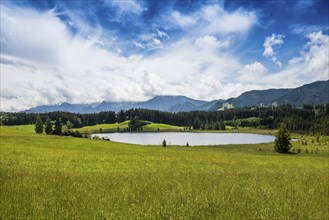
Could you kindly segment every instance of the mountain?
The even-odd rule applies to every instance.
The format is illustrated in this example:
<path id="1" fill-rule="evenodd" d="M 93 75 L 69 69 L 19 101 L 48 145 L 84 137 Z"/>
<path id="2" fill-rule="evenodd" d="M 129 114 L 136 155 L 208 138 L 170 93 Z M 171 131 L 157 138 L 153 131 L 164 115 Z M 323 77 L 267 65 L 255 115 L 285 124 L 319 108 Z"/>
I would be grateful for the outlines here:
<path id="1" fill-rule="evenodd" d="M 57 111 L 72 112 L 79 113 L 83 113 L 90 112 L 93 108 L 91 104 L 76 104 L 64 103 L 60 103 L 62 104 L 54 105 L 46 105 L 38 106 L 34 108 L 29 109 L 24 112 L 29 113 L 43 113 Z"/>
<path id="2" fill-rule="evenodd" d="M 196 100 L 183 96 L 157 96 L 145 102 L 142 102 L 136 105 L 137 108 L 141 108 L 157 110 L 162 111 L 168 111 L 172 112 L 185 111 L 197 110 L 198 109 L 202 106 L 207 103 L 206 101 Z"/>
<path id="3" fill-rule="evenodd" d="M 329 103 L 329 80 L 325 81 L 319 81 L 301 86 L 293 89 L 278 89 L 258 90 L 254 90 L 246 92 L 235 98 L 231 98 L 225 101 L 219 101 L 212 106 L 209 110 L 217 110 L 225 108 L 233 108 L 258 106 L 273 106 L 282 105 L 288 103 L 292 105 L 297 107 L 301 107 L 306 104 L 310 104 L 313 105 Z"/>
<path id="4" fill-rule="evenodd" d="M 311 104 L 316 105 L 318 104 L 329 103 L 329 80 L 327 81 L 319 81 L 309 84 L 304 85 L 295 89 L 290 90 L 289 92 L 277 99 L 276 98 L 276 102 L 280 105 L 280 104 L 291 103 L 296 106 L 302 106 L 305 104 Z"/>
<path id="5" fill-rule="evenodd" d="M 74 104 L 64 103 L 57 105 L 44 105 L 29 109 L 24 112 L 29 113 L 44 113 L 54 111 L 59 111 L 79 113 L 91 113 L 105 111 L 113 111 L 117 112 L 121 110 L 127 110 L 133 108 L 140 108 L 156 110 L 162 111 L 177 112 L 181 111 L 204 110 L 208 110 L 207 104 L 210 103 L 206 101 L 196 100 L 183 96 L 156 96 L 148 101 L 140 102 L 109 102 L 105 101 L 93 105 L 85 104 Z"/>
<path id="6" fill-rule="evenodd" d="M 28 113 L 42 113 L 56 111 L 61 111 L 79 113 L 91 113 L 105 111 L 113 111 L 117 112 L 121 110 L 125 110 L 133 108 L 140 108 L 172 112 L 192 111 L 196 110 L 211 111 L 222 110 L 227 108 L 270 106 L 275 106 L 288 103 L 294 106 L 300 107 L 306 104 L 322 104 L 329 103 L 329 80 L 327 81 L 319 81 L 301 86 L 297 88 L 285 89 L 254 90 L 243 93 L 238 97 L 225 100 L 204 101 L 192 99 L 184 96 L 156 96 L 150 100 L 138 102 L 110 102 L 104 101 L 100 103 L 84 104 L 76 104 L 64 103 L 57 105 L 43 105 L 24 111 Z"/>

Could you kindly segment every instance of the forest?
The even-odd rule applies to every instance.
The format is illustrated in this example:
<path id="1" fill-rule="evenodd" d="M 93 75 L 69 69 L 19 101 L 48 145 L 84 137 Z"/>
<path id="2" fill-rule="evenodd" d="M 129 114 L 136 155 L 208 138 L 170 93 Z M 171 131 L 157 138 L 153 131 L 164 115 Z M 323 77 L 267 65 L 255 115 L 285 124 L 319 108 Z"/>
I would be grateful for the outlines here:
<path id="1" fill-rule="evenodd" d="M 279 127 L 281 122 L 285 123 L 288 130 L 298 133 L 304 133 L 325 135 L 329 135 L 329 104 L 323 105 L 304 105 L 303 108 L 293 108 L 290 104 L 274 107 L 256 107 L 229 109 L 221 111 L 196 111 L 172 113 L 146 109 L 132 109 L 124 111 L 122 110 L 117 113 L 109 111 L 91 114 L 83 114 L 63 112 L 35 113 L 28 113 L 20 112 L 16 113 L 0 112 L 0 121 L 1 125 L 15 125 L 34 124 L 38 115 L 44 123 L 48 118 L 54 122 L 60 120 L 64 123 L 68 121 L 73 124 L 74 128 L 99 124 L 103 124 L 118 123 L 136 118 L 142 120 L 173 125 L 182 126 L 190 129 L 213 130 L 224 130 L 225 126 L 242 127 L 253 127 L 263 129 L 274 129 Z"/>

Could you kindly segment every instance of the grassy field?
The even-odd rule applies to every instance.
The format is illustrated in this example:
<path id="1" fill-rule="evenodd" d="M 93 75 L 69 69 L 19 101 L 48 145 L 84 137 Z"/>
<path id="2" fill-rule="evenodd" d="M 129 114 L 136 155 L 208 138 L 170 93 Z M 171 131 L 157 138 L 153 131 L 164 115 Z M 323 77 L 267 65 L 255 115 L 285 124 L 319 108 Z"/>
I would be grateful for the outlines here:
<path id="1" fill-rule="evenodd" d="M 0 219 L 172 219 L 329 219 L 329 159 L 329 137 L 319 137 L 319 144 L 314 137 L 305 137 L 306 145 L 300 141 L 294 143 L 294 149 L 301 149 L 301 154 L 278 154 L 273 152 L 273 144 L 244 145 L 204 147 L 178 147 L 140 146 L 97 140 L 68 137 L 38 135 L 33 132 L 33 126 L 21 126 L 5 127 L 1 126 L 0 169 Z"/>

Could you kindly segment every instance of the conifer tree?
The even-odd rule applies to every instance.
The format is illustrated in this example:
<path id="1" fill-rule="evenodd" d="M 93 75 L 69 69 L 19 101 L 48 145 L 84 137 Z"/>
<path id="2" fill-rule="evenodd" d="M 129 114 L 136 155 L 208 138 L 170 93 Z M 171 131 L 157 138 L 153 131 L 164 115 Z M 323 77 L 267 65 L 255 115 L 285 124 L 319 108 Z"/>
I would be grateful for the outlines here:
<path id="1" fill-rule="evenodd" d="M 283 153 L 288 153 L 291 147 L 291 143 L 290 142 L 291 138 L 289 133 L 284 123 L 281 123 L 280 129 L 279 130 L 276 136 L 275 142 L 275 146 L 274 147 L 276 152 Z"/>
<path id="2" fill-rule="evenodd" d="M 39 115 L 38 115 L 36 119 L 35 126 L 35 132 L 40 134 L 43 133 L 43 129 L 44 129 L 42 120 L 41 119 Z"/>
<path id="3" fill-rule="evenodd" d="M 53 130 L 53 126 L 52 122 L 48 117 L 45 123 L 45 133 L 48 134 L 52 134 Z"/>

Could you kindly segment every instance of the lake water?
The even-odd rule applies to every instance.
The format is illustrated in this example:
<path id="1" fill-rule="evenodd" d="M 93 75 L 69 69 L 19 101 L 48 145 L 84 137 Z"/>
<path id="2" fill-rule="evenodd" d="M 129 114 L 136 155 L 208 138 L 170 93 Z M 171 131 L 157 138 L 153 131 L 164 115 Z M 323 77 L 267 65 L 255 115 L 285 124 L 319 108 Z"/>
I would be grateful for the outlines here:
<path id="1" fill-rule="evenodd" d="M 147 132 L 133 133 L 127 132 L 125 133 L 107 133 L 95 134 L 96 136 L 109 138 L 112 141 L 127 143 L 135 144 L 148 145 L 162 145 L 162 141 L 165 139 L 168 145 L 186 145 L 188 141 L 190 146 L 199 145 L 216 145 L 239 144 L 247 144 L 266 143 L 273 142 L 275 138 L 274 136 L 243 133 L 207 133 L 185 132 Z"/>

